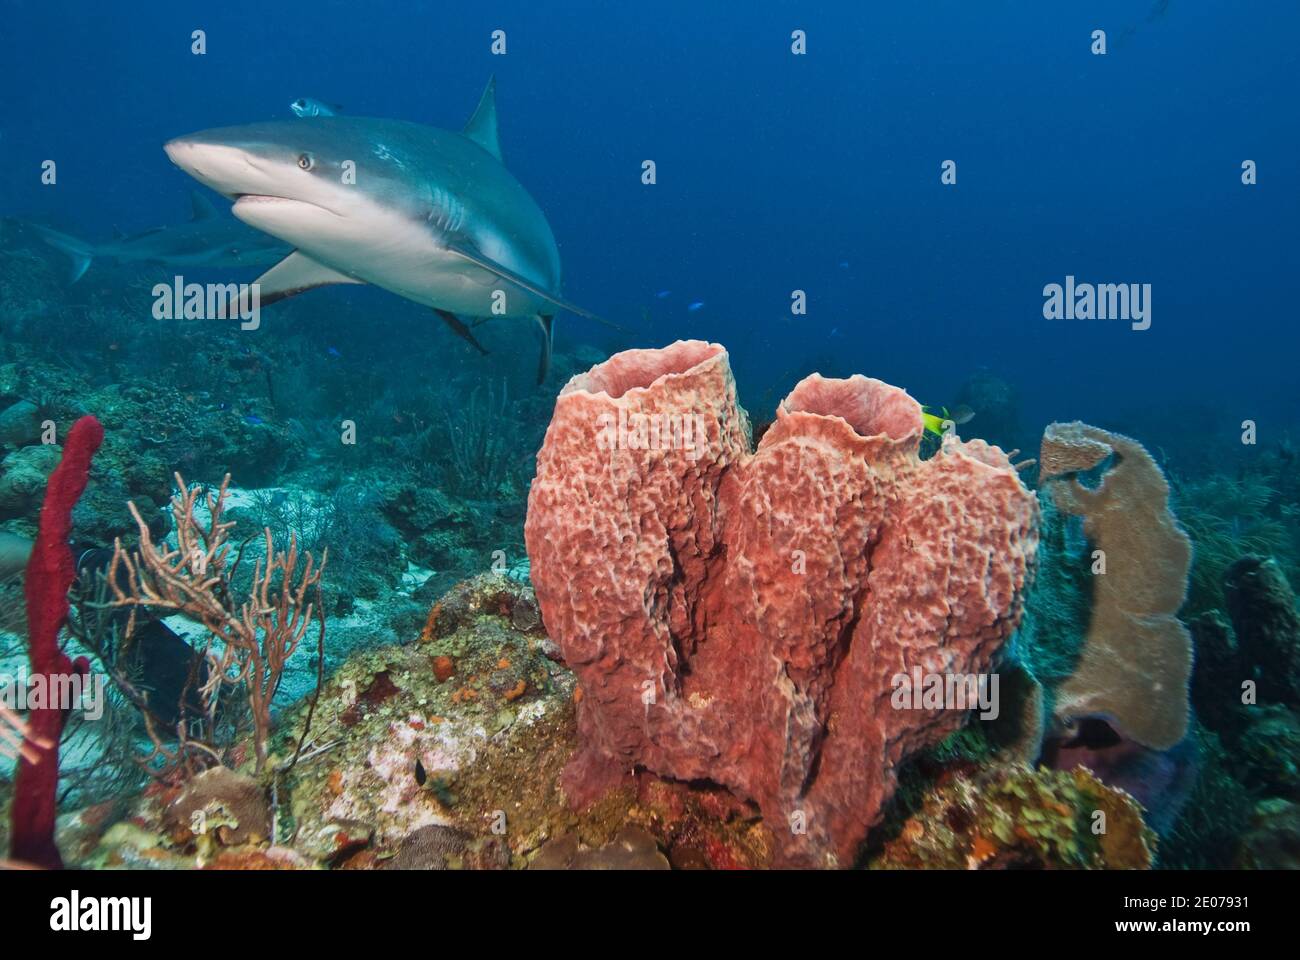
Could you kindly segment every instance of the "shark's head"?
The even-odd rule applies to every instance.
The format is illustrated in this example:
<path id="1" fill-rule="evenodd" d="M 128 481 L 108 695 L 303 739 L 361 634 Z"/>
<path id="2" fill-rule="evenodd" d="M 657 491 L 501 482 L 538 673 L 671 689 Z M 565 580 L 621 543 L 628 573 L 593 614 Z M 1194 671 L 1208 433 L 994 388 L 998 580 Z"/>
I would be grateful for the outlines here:
<path id="1" fill-rule="evenodd" d="M 367 173 L 372 190 L 356 190 L 355 166 L 365 158 L 357 138 L 349 135 L 349 118 L 316 118 L 212 129 L 173 139 L 163 147 L 173 162 L 202 183 L 235 201 L 232 213 L 251 226 L 300 247 L 317 248 L 332 241 L 346 241 L 358 228 L 357 221 L 371 214 L 377 186 L 382 191 L 385 171 L 370 164 Z"/>

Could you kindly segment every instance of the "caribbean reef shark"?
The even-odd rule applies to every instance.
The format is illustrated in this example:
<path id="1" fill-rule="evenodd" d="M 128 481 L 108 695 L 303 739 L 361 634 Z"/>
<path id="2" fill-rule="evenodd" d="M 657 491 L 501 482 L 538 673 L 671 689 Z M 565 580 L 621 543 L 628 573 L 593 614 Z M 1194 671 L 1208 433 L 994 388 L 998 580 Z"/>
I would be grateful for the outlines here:
<path id="1" fill-rule="evenodd" d="M 235 220 L 220 216 L 208 198 L 195 191 L 192 195 L 192 219 L 186 223 L 155 228 L 100 244 L 90 243 L 41 225 L 25 224 L 48 243 L 68 255 L 72 262 L 70 282 L 74 283 L 82 277 L 94 258 L 104 257 L 120 261 L 152 262 L 174 267 L 220 267 L 263 266 L 277 261 L 290 251 L 284 244 Z"/>
<path id="2" fill-rule="evenodd" d="M 552 231 L 539 206 L 501 162 L 494 82 L 490 80 L 472 117 L 460 133 L 402 121 L 344 116 L 318 116 L 207 130 L 170 140 L 164 147 L 172 161 L 203 184 L 234 200 L 233 214 L 242 221 L 291 244 L 296 250 L 258 279 L 262 305 L 329 284 L 372 284 L 431 308 L 461 336 L 485 353 L 462 318 L 533 318 L 544 334 L 538 383 L 549 369 L 554 315 L 559 308 L 598 320 L 560 297 L 560 258 Z"/>

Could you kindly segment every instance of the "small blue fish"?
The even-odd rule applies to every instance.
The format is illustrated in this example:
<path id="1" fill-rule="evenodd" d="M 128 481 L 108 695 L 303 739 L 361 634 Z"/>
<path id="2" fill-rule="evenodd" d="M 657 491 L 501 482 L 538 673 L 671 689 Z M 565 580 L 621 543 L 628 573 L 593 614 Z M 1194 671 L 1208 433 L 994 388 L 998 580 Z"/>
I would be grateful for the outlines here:
<path id="1" fill-rule="evenodd" d="M 327 355 L 333 358 L 341 358 L 341 352 L 335 347 L 331 346 L 326 349 Z"/>
<path id="2" fill-rule="evenodd" d="M 338 114 L 342 108 L 336 105 L 327 104 L 314 98 L 308 97 L 303 97 L 293 101 L 290 105 L 292 112 L 299 118 L 324 117 L 330 117 Z"/>
<path id="3" fill-rule="evenodd" d="M 849 269 L 850 265 L 848 261 L 840 261 L 838 265 L 841 269 Z"/>
<path id="4" fill-rule="evenodd" d="M 688 305 L 687 310 L 691 312 L 695 312 L 703 308 L 706 304 L 702 301 L 694 301 Z"/>
<path id="5" fill-rule="evenodd" d="M 255 414 L 248 414 L 243 418 L 245 422 L 251 425 L 262 425 L 266 422 Z"/>
<path id="6" fill-rule="evenodd" d="M 664 289 L 660 291 L 655 294 L 656 298 L 661 299 L 665 299 L 671 295 L 671 290 Z"/>

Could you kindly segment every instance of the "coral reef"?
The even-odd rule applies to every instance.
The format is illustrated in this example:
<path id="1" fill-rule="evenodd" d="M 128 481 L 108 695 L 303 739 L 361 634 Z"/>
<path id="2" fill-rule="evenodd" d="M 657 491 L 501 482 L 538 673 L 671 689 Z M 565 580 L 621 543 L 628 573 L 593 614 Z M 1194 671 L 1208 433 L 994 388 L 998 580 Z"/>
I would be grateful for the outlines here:
<path id="1" fill-rule="evenodd" d="M 581 814 L 571 810 L 559 785 L 564 765 L 577 746 L 573 675 L 550 657 L 531 589 L 509 578 L 485 575 L 460 585 L 430 609 L 422 636 L 413 642 L 356 653 L 321 693 L 310 739 L 296 767 L 277 763 L 270 778 L 253 779 L 249 761 L 240 772 L 217 767 L 179 784 L 156 782 L 138 796 L 87 808 L 61 822 L 59 843 L 77 866 L 251 869 L 485 869 L 522 868 L 541 858 L 541 866 L 591 868 L 675 867 L 727 869 L 770 865 L 773 841 L 755 811 L 721 791 L 709 791 L 644 775 Z M 274 755 L 278 760 L 295 751 L 308 708 L 305 704 L 285 717 Z"/>
<path id="2" fill-rule="evenodd" d="M 215 491 L 228 471 L 247 487 L 229 487 L 230 544 L 263 535 L 331 559 L 317 595 L 330 623 L 323 645 L 314 629 L 261 688 L 262 772 L 245 692 L 226 689 L 209 754 L 155 783 L 136 764 L 152 745 L 138 708 L 114 681 L 101 719 L 66 716 L 58 754 L 57 809 L 47 792 L 39 805 L 65 862 L 80 867 L 279 869 L 730 869 L 796 865 L 1043 867 L 1143 866 L 1155 849 L 1161 868 L 1295 867 L 1300 799 L 1300 641 L 1292 587 L 1300 573 L 1300 473 L 1287 428 L 1261 430 L 1259 446 L 1241 444 L 1233 414 L 1208 397 L 1203 409 L 1088 407 L 1116 432 L 1053 425 L 1044 452 L 1034 579 L 1027 580 L 1029 533 L 1009 518 L 1033 513 L 999 454 L 983 444 L 934 439 L 911 456 L 912 401 L 881 383 L 852 376 L 853 352 L 822 345 L 780 377 L 750 354 L 734 360 L 770 412 L 791 383 L 813 370 L 850 379 L 807 378 L 760 429 L 737 404 L 726 357 L 698 342 L 619 355 L 571 344 L 553 359 L 558 384 L 578 376 L 562 397 L 535 389 L 532 355 L 516 363 L 505 325 L 475 328 L 494 355 L 486 362 L 455 340 L 438 360 L 391 343 L 430 343 L 427 316 L 400 312 L 384 318 L 393 339 L 354 336 L 374 318 L 366 305 L 291 300 L 261 338 L 215 324 L 140 324 L 128 300 L 150 294 L 144 267 L 103 265 L 73 288 L 19 245 L 0 267 L 0 535 L 31 545 L 48 476 L 61 458 L 46 434 L 90 412 L 108 429 L 71 518 L 77 553 L 143 534 L 124 504 L 133 500 L 153 545 L 169 550 L 174 472 Z M 974 408 L 973 432 L 1005 448 L 1029 446 L 1035 383 L 979 371 L 953 396 L 942 391 L 953 370 L 937 363 L 926 393 Z M 998 672 L 1002 715 L 962 726 L 960 711 L 898 711 L 887 701 L 893 676 L 911 671 Z M 42 759 L 29 714 L 0 710 L 0 848 L 8 848 L 18 739 L 29 761 Z M 0 542 L 0 673 L 27 660 L 21 585 Z M 60 644 L 71 661 L 98 649 L 81 616 L 101 599 L 75 585 Z M 524 531 L 529 481 L 548 424 L 534 511 L 534 597 Z M 965 534 L 982 501 L 1007 536 L 996 546 Z M 231 597 L 248 596 L 261 539 L 228 578 Z M 206 648 L 208 634 L 169 617 L 180 652 Z M 1090 827 L 1096 809 L 1121 826 L 1109 851 Z M 1175 615 L 1196 641 L 1190 685 L 1186 657 Z M 1182 741 L 1175 737 L 1188 687 L 1193 711 Z M 997 597 L 967 589 L 986 568 Z M 1180 526 L 1194 543 L 1190 575 L 1183 566 Z M 1107 574 L 1092 573 L 1096 549 L 1106 552 Z"/>
<path id="3" fill-rule="evenodd" d="M 361 652 L 335 673 L 322 692 L 312 739 L 287 785 L 289 831 L 317 851 L 326 838 L 370 836 L 375 847 L 366 857 L 376 865 L 391 856 L 416 857 L 422 847 L 407 845 L 407 837 L 426 827 L 457 829 L 470 839 L 503 836 L 520 856 L 548 834 L 547 819 L 554 802 L 554 782 L 570 747 L 572 679 L 545 655 L 535 616 L 530 630 L 517 630 L 515 620 L 529 621 L 524 608 L 535 604 L 530 589 L 505 578 L 487 575 L 463 585 L 432 608 L 419 641 Z M 292 738 L 305 718 L 302 709 L 284 719 L 285 736 Z M 506 833 L 492 835 L 490 827 L 503 821 Z"/>
<path id="4" fill-rule="evenodd" d="M 637 766 L 679 780 L 709 780 L 757 803 L 777 838 L 777 864 L 847 865 L 892 792 L 894 769 L 907 754 L 961 726 L 964 710 L 893 708 L 890 695 L 897 674 L 970 675 L 985 673 L 1016 623 L 1036 544 L 1037 502 L 997 447 L 951 439 L 936 458 L 920 461 L 921 407 L 901 390 L 861 376 L 836 381 L 813 375 L 794 388 L 753 454 L 724 349 L 689 340 L 658 350 L 630 350 L 574 379 L 562 391 L 538 461 L 525 531 L 533 579 L 546 625 L 581 682 L 579 724 L 585 749 L 571 764 L 565 785 L 577 803 L 588 802 Z"/>
<path id="5" fill-rule="evenodd" d="M 1082 516 L 1085 536 L 1098 553 L 1090 623 L 1076 671 L 1056 690 L 1056 716 L 1066 724 L 1088 716 L 1104 716 L 1127 737 L 1155 750 L 1171 747 L 1185 736 L 1188 719 L 1188 687 L 1192 664 L 1191 636 L 1176 615 L 1185 598 L 1192 552 L 1191 543 L 1169 510 L 1169 488 L 1163 474 L 1146 450 L 1132 439 L 1077 422 L 1050 424 L 1043 435 L 1039 483 L 1049 483 L 1057 507 L 1066 514 Z M 1109 458 L 1113 458 L 1095 489 L 1084 486 L 1076 477 L 1100 466 Z"/>

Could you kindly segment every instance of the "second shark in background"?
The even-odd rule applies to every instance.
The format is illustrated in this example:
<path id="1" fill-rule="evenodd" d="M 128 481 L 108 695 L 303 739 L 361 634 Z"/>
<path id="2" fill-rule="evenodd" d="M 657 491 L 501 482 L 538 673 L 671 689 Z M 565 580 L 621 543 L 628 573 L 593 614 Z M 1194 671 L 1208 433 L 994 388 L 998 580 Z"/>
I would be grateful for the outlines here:
<path id="1" fill-rule="evenodd" d="M 66 254 L 71 260 L 70 282 L 74 283 L 83 276 L 95 258 L 107 258 L 121 262 L 150 262 L 175 267 L 218 267 L 265 266 L 283 258 L 290 250 L 285 244 L 234 219 L 220 216 L 209 199 L 196 191 L 192 195 L 192 217 L 188 222 L 154 228 L 101 243 L 86 241 L 51 228 L 35 224 L 23 224 L 27 228 L 33 230 L 47 243 Z"/>

